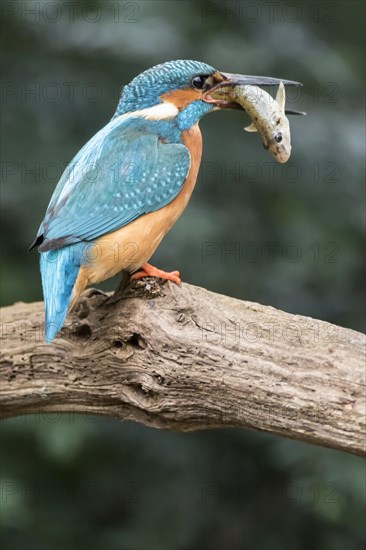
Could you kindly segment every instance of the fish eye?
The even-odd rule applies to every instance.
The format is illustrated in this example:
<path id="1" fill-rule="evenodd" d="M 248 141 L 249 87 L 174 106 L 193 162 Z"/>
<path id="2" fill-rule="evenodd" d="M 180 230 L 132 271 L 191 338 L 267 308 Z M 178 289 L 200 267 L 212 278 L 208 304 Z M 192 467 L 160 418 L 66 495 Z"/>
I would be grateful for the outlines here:
<path id="1" fill-rule="evenodd" d="M 283 134 L 279 133 L 275 135 L 274 138 L 277 143 L 280 143 L 282 140 L 282 135 Z"/>
<path id="2" fill-rule="evenodd" d="M 206 77 L 202 75 L 197 75 L 199 76 L 195 76 L 192 80 L 192 86 L 196 89 L 202 90 L 204 88 L 206 81 Z"/>

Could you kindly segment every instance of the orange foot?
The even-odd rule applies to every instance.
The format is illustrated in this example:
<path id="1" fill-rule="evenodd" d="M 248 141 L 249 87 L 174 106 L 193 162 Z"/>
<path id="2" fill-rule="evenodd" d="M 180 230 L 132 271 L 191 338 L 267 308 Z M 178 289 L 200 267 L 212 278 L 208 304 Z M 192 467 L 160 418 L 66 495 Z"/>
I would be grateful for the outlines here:
<path id="1" fill-rule="evenodd" d="M 140 279 L 144 277 L 156 277 L 161 278 L 166 280 L 170 280 L 179 285 L 181 284 L 181 280 L 179 276 L 180 275 L 179 271 L 174 271 L 169 273 L 162 270 L 156 268 L 148 263 L 146 263 L 141 266 L 141 270 L 135 273 L 131 277 L 131 279 L 136 280 Z"/>

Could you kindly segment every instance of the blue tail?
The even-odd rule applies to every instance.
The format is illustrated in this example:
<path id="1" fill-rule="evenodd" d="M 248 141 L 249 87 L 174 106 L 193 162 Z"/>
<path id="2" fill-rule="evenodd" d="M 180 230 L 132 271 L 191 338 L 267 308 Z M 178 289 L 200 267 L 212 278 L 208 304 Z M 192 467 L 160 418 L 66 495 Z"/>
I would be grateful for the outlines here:
<path id="1" fill-rule="evenodd" d="M 80 257 L 77 245 L 71 245 L 62 248 L 41 253 L 40 260 L 40 265 L 45 306 L 45 338 L 47 343 L 50 343 L 61 328 L 65 320 L 71 295 L 78 273 L 80 266 Z"/>

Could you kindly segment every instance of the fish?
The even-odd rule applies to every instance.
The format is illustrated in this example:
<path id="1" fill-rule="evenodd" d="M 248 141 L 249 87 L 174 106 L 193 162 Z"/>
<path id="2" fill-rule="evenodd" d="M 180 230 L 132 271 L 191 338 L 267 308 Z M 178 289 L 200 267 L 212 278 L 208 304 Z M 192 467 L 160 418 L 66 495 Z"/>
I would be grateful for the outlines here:
<path id="1" fill-rule="evenodd" d="M 264 147 L 279 163 L 283 163 L 287 162 L 291 154 L 291 145 L 290 126 L 285 111 L 286 96 L 285 87 L 281 80 L 275 99 L 263 89 L 257 86 L 251 85 L 238 85 L 234 87 L 220 87 L 211 94 L 213 98 L 235 101 L 247 112 L 252 121 L 250 125 L 244 128 L 247 132 L 257 132 L 260 134 Z"/>

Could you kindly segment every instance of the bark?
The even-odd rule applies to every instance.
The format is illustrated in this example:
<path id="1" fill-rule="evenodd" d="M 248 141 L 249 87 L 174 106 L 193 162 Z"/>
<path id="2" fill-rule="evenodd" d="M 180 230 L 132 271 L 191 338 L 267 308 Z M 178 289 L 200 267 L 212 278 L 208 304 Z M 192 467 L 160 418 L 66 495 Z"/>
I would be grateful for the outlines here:
<path id="1" fill-rule="evenodd" d="M 220 427 L 239 427 L 255 429 L 365 456 L 365 335 L 308 317 L 289 314 L 270 307 L 226 297 L 186 284 L 179 287 L 171 283 L 161 286 L 153 278 L 133 283 L 117 296 L 110 297 L 94 289 L 86 292 L 60 334 L 50 346 L 43 342 L 43 303 L 19 303 L 2 309 L 1 412 L 3 418 L 30 413 L 46 414 L 51 411 L 109 415 L 138 422 L 152 427 L 183 431 Z"/>

